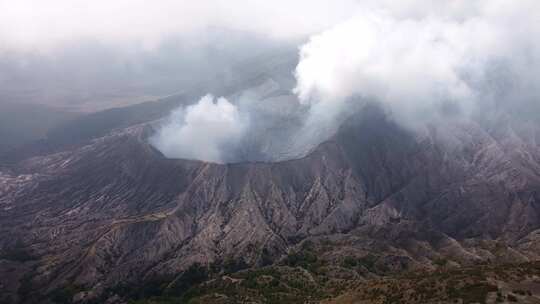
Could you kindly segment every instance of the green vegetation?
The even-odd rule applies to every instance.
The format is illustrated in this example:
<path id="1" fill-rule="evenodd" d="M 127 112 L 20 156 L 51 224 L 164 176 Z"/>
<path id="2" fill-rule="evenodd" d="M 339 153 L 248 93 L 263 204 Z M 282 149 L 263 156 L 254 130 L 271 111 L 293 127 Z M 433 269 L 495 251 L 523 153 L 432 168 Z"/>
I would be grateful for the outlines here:
<path id="1" fill-rule="evenodd" d="M 318 259 L 316 252 L 312 249 L 311 244 L 306 242 L 303 245 L 301 250 L 289 253 L 285 259 L 284 258 L 283 264 L 292 267 L 300 267 L 314 273 L 318 273 L 321 267 L 325 265 L 325 261 Z"/>
<path id="2" fill-rule="evenodd" d="M 450 289 L 450 298 L 455 299 L 462 299 L 464 304 L 471 303 L 484 303 L 488 293 L 490 292 L 494 292 L 498 291 L 497 287 L 484 282 L 476 282 L 478 283 L 466 284 L 460 288 L 456 289 Z"/>
<path id="3" fill-rule="evenodd" d="M 517 296 L 516 298 L 514 295 L 509 294 L 507 297 L 507 300 L 510 302 L 518 302 Z"/>
<path id="4" fill-rule="evenodd" d="M 184 295 L 192 287 L 203 282 L 209 278 L 209 274 L 207 268 L 197 263 L 192 265 L 176 279 L 166 288 L 165 293 L 168 296 L 172 296 L 179 297 Z"/>
<path id="5" fill-rule="evenodd" d="M 4 250 L 4 252 L 0 253 L 0 259 L 4 259 L 12 261 L 20 262 L 24 262 L 36 260 L 37 258 L 24 246 L 22 242 L 18 241 L 11 247 L 9 247 Z"/>
<path id="6" fill-rule="evenodd" d="M 60 304 L 68 304 L 72 303 L 72 298 L 73 300 L 74 295 L 83 290 L 81 287 L 70 284 L 67 285 L 61 288 L 56 289 L 49 294 L 49 298 L 55 303 Z"/>
<path id="7" fill-rule="evenodd" d="M 539 294 L 533 294 L 526 285 L 520 286 L 514 283 L 512 290 L 499 289 L 494 281 L 511 282 L 520 282 L 527 278 L 540 277 L 540 261 L 515 265 L 502 265 L 480 264 L 462 268 L 440 267 L 436 271 L 418 270 L 382 275 L 376 271 L 381 265 L 380 257 L 370 254 L 363 256 L 346 256 L 335 262 L 324 260 L 324 256 L 312 244 L 303 244 L 298 250 L 293 251 L 277 264 L 259 268 L 248 268 L 244 261 L 224 260 L 208 265 L 194 264 L 177 276 L 155 278 L 136 285 L 120 285 L 108 290 L 106 297 L 115 294 L 127 300 L 129 304 L 207 304 L 262 303 L 266 304 L 299 303 L 316 303 L 327 299 L 329 304 L 342 303 L 341 295 L 362 303 L 380 303 L 389 304 L 398 303 L 413 304 L 436 303 L 485 303 L 489 294 L 498 303 L 519 301 Z M 48 297 L 56 303 L 68 303 L 80 289 L 74 285 L 53 291 Z M 433 261 L 438 265 L 448 265 L 444 260 Z M 371 272 L 366 274 L 365 268 Z"/>
<path id="8" fill-rule="evenodd" d="M 376 270 L 375 263 L 376 265 L 377 257 L 372 254 L 368 254 L 362 257 L 353 257 L 349 256 L 345 257 L 341 264 L 342 267 L 350 269 L 354 269 L 363 267 L 364 268 L 371 272 L 375 272 Z"/>
<path id="9" fill-rule="evenodd" d="M 436 265 L 440 267 L 443 267 L 447 265 L 448 264 L 448 260 L 443 258 L 439 258 L 441 259 L 436 259 L 432 262 Z"/>
<path id="10" fill-rule="evenodd" d="M 115 294 L 127 299 L 131 299 L 129 304 L 147 304 L 154 303 L 158 304 L 179 303 L 184 303 L 192 297 L 196 296 L 193 291 L 193 287 L 204 282 L 210 278 L 210 274 L 207 267 L 197 263 L 195 263 L 175 278 L 169 276 L 152 278 L 139 284 L 120 284 L 106 291 L 106 295 L 111 295 Z"/>

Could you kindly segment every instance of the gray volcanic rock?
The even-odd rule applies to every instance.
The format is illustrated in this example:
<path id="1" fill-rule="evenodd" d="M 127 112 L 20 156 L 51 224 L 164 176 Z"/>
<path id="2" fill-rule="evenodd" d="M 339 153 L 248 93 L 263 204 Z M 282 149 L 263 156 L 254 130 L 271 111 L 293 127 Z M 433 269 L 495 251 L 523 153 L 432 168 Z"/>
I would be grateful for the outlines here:
<path id="1" fill-rule="evenodd" d="M 278 261 L 300 243 L 310 241 L 327 246 L 324 258 L 331 261 L 346 255 L 373 252 L 382 256 L 379 263 L 392 270 L 432 266 L 433 261 L 443 257 L 458 265 L 479 261 L 510 261 L 538 259 L 540 219 L 540 148 L 534 139 L 540 134 L 536 128 L 518 132 L 509 124 L 494 131 L 473 122 L 428 128 L 423 135 L 411 134 L 389 121 L 381 111 L 369 107 L 345 123 L 335 135 L 304 158 L 274 163 L 215 164 L 196 161 L 167 159 L 146 141 L 151 125 L 144 123 L 120 129 L 56 153 L 28 158 L 2 170 L 0 176 L 0 274 L 17 281 L 24 276 L 32 291 L 21 295 L 21 284 L 1 284 L 2 292 L 13 296 L 14 301 L 31 302 L 56 289 L 70 284 L 83 287 L 89 297 L 97 297 L 105 290 L 121 284 L 143 282 L 160 276 L 175 277 L 194 263 L 206 265 L 232 260 L 255 266 Z M 17 269 L 15 276 L 7 271 L 8 264 Z"/>

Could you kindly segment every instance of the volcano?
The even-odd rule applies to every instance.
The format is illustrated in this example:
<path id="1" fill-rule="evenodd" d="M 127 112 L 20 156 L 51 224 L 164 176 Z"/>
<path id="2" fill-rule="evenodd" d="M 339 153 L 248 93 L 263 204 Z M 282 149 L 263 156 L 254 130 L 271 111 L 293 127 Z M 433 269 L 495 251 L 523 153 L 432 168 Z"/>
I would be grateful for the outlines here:
<path id="1" fill-rule="evenodd" d="M 530 263 L 540 258 L 540 128 L 538 124 L 516 124 L 512 119 L 496 124 L 462 121 L 442 126 L 428 126 L 420 133 L 399 127 L 378 105 L 366 105 L 348 117 L 330 137 L 299 157 L 286 157 L 282 160 L 266 158 L 252 153 L 237 162 L 221 164 L 192 160 L 167 158 L 148 141 L 159 122 L 175 107 L 191 103 L 210 87 L 220 95 L 229 96 L 247 88 L 266 86 L 273 83 L 264 102 L 280 102 L 291 98 L 289 69 L 293 61 L 289 57 L 256 68 L 244 78 L 225 84 L 218 81 L 159 101 L 85 115 L 53 129 L 46 139 L 3 153 L 0 172 L 0 290 L 2 303 L 123 303 L 131 299 L 146 299 L 153 296 L 190 297 L 204 303 L 264 302 L 278 294 L 292 301 L 316 301 L 338 295 L 345 291 L 324 284 L 342 284 L 370 280 L 408 271 L 432 271 L 446 267 L 450 269 L 468 269 L 477 265 L 505 265 L 509 263 Z M 266 271 L 254 285 L 265 286 L 278 276 L 287 289 L 265 293 L 246 283 L 256 271 Z M 219 290 L 217 283 L 243 294 L 225 297 L 187 292 L 203 283 L 207 290 Z M 260 128 L 271 138 L 281 130 Z M 257 148 L 265 144 L 263 136 L 258 136 Z M 301 282 L 304 286 L 296 286 L 290 280 Z"/>

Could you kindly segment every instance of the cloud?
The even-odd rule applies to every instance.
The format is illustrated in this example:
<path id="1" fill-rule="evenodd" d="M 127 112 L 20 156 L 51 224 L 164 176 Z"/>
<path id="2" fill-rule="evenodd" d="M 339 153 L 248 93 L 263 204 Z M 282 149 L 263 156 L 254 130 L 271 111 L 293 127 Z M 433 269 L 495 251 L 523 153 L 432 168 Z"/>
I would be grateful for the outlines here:
<path id="1" fill-rule="evenodd" d="M 297 0 L 293 1 L 237 0 L 162 0 L 155 2 L 140 0 L 53 0 L 47 1 L 25 0 L 0 0 L 0 104 L 6 100 L 30 103 L 41 103 L 58 107 L 67 107 L 71 110 L 90 112 L 158 98 L 183 91 L 217 76 L 228 75 L 233 65 L 248 60 L 264 51 L 280 48 L 285 44 L 297 44 L 311 34 L 322 30 L 351 15 L 357 0 Z"/>
<path id="2" fill-rule="evenodd" d="M 47 1 L 21 0 L 15 1 L 1 0 L 0 5 L 0 39 L 3 48 L 26 50 L 51 49 L 73 41 L 84 39 L 96 40 L 105 43 L 120 45 L 127 42 L 137 43 L 147 49 L 152 49 L 172 36 L 179 35 L 194 35 L 195 38 L 208 27 L 217 27 L 256 33 L 272 38 L 292 38 L 321 30 L 350 15 L 351 9 L 357 5 L 355 0 L 307 0 L 285 1 L 243 0 L 205 0 L 201 1 L 181 0 L 164 0 L 154 3 L 142 0 L 96 0 L 92 1 L 78 0 L 55 0 Z"/>
<path id="3" fill-rule="evenodd" d="M 313 36 L 300 50 L 300 61 L 296 69 L 297 84 L 295 91 L 303 104 L 325 104 L 336 111 L 345 109 L 347 100 L 376 100 L 384 105 L 398 122 L 410 127 L 452 116 L 462 118 L 490 106 L 489 101 L 495 101 L 499 104 L 516 105 L 520 96 L 526 96 L 521 89 L 524 85 L 529 87 L 527 91 L 536 90 L 533 86 L 540 63 L 540 49 L 538 43 L 530 40 L 540 34 L 538 26 L 540 3 L 532 1 L 471 1 L 466 5 L 462 3 L 447 11 L 428 6 L 407 12 L 386 7 L 366 11 L 319 34 Z M 511 82 L 515 87 L 505 86 L 505 93 L 508 100 L 502 101 L 503 96 L 494 94 L 500 86 Z"/>
<path id="4" fill-rule="evenodd" d="M 540 64 L 540 43 L 532 38 L 540 35 L 538 2 L 525 0 L 516 2 L 498 0 L 490 1 L 458 1 L 438 2 L 418 0 L 397 4 L 391 1 L 362 1 L 363 10 L 356 10 L 354 15 L 313 36 L 300 48 L 298 64 L 295 69 L 296 85 L 294 92 L 298 98 L 289 100 L 300 104 L 291 108 L 299 112 L 291 116 L 301 119 L 301 123 L 280 133 L 271 141 L 282 145 L 264 150 L 254 146 L 255 155 L 264 155 L 264 159 L 274 160 L 301 157 L 334 134 L 344 120 L 368 102 L 378 102 L 396 122 L 413 131 L 430 124 L 443 126 L 447 120 L 464 120 L 495 113 L 520 113 L 519 117 L 532 113 L 539 114 L 540 89 L 536 82 Z M 278 117 L 266 114 L 263 131 L 281 124 Z M 262 117 L 256 106 L 248 110 L 244 107 L 240 112 L 245 117 Z M 268 138 L 266 133 L 254 133 L 257 128 L 251 128 L 250 132 L 242 133 L 250 138 Z M 201 146 L 209 146 L 213 156 L 219 154 L 219 145 L 214 145 L 210 139 Z M 235 132 L 234 141 L 248 147 L 252 142 L 238 139 L 239 133 Z M 228 154 L 227 160 L 242 161 L 244 156 Z M 194 154 L 189 156 L 207 160 L 204 154 Z M 189 145 L 189 137 L 183 137 L 184 145 Z M 227 151 L 240 151 L 242 148 Z M 221 156 L 220 161 L 227 161 Z"/>
<path id="5" fill-rule="evenodd" d="M 203 84 L 217 74 L 240 80 L 246 76 L 231 67 L 262 50 L 279 49 L 285 45 L 305 43 L 300 49 L 299 62 L 294 72 L 296 82 L 295 95 L 283 99 L 294 106 L 286 107 L 281 103 L 267 103 L 266 94 L 252 98 L 245 104 L 233 93 L 225 99 L 205 96 L 195 105 L 175 110 L 151 141 L 167 156 L 177 158 L 193 158 L 219 162 L 250 160 L 279 160 L 283 157 L 299 157 L 333 135 L 345 118 L 367 102 L 378 101 L 400 125 L 413 129 L 448 119 L 467 119 L 490 112 L 517 113 L 519 117 L 539 117 L 540 87 L 537 80 L 540 62 L 540 7 L 538 0 L 460 0 L 444 1 L 422 0 L 275 0 L 205 0 L 201 1 L 165 0 L 156 3 L 140 0 L 58 0 L 44 1 L 22 0 L 14 1 L 0 0 L 0 77 L 0 89 L 10 97 L 25 92 L 37 99 L 59 100 L 58 95 L 75 88 L 82 101 L 100 99 L 105 95 L 163 95 L 181 91 L 197 83 Z M 73 103 L 73 94 L 68 94 L 65 103 Z M 258 69 L 256 63 L 246 70 Z"/>
<path id="6" fill-rule="evenodd" d="M 206 95 L 193 105 L 175 110 L 154 136 L 150 138 L 150 142 L 155 146 L 166 156 L 170 158 L 196 159 L 220 163 L 227 162 L 231 156 L 226 151 L 233 153 L 244 134 L 248 125 L 246 118 L 241 115 L 236 106 L 232 104 L 226 99 L 222 97 L 216 99 L 211 95 Z"/>

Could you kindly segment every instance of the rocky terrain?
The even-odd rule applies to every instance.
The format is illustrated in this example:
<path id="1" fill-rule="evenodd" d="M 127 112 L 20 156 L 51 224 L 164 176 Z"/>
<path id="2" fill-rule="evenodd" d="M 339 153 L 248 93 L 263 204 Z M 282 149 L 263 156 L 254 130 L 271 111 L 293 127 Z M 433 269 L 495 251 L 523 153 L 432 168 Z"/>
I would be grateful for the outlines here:
<path id="1" fill-rule="evenodd" d="M 334 135 L 303 158 L 277 162 L 247 162 L 219 164 L 190 160 L 168 159 L 147 142 L 159 119 L 184 99 L 170 98 L 156 108 L 145 105 L 90 115 L 77 121 L 87 127 L 82 135 L 69 127 L 55 131 L 49 139 L 53 147 L 41 142 L 4 156 L 0 171 L 0 303 L 125 303 L 129 301 L 215 303 L 290 303 L 326 301 L 325 303 L 400 303 L 390 294 L 409 299 L 403 303 L 423 303 L 460 299 L 465 303 L 512 297 L 538 304 L 538 264 L 533 262 L 540 258 L 540 129 L 537 123 L 498 119 L 498 125 L 469 121 L 428 127 L 416 134 L 399 127 L 375 106 L 367 106 L 347 120 Z M 420 290 L 408 294 L 406 290 L 426 284 L 439 291 L 431 298 Z M 466 279 L 461 287 L 446 282 L 459 280 L 468 272 L 474 295 L 469 298 Z M 267 76 L 255 74 L 250 85 L 267 83 Z M 272 101 L 287 96 L 279 87 L 272 92 Z M 497 268 L 508 264 L 497 278 Z M 123 120 L 106 119 L 119 114 Z M 398 293 L 381 292 L 390 288 Z"/>

